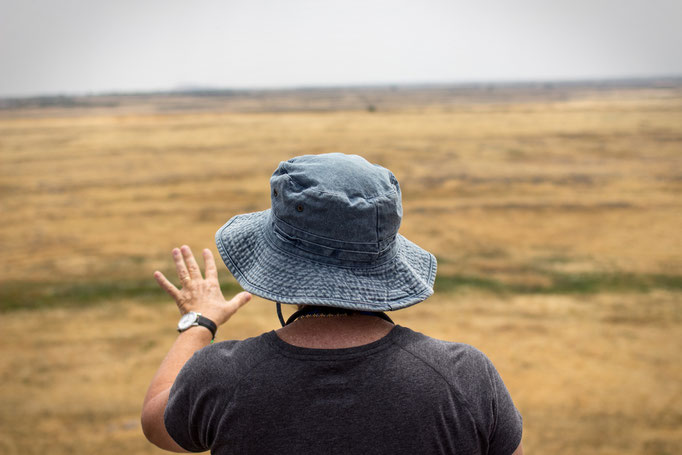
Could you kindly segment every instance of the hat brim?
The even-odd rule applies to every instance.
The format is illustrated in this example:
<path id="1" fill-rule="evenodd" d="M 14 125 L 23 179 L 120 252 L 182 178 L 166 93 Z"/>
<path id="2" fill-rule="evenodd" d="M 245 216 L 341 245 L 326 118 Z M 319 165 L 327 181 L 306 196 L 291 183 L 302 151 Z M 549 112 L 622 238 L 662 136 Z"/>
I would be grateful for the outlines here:
<path id="1" fill-rule="evenodd" d="M 389 311 L 407 307 L 420 302 L 432 295 L 437 266 L 435 256 L 398 234 L 396 238 L 397 252 L 391 260 L 375 266 L 350 267 L 333 265 L 294 255 L 277 248 L 265 234 L 270 213 L 270 209 L 264 211 L 239 215 L 232 218 L 215 233 L 216 244 L 223 261 L 244 290 L 266 299 L 282 303 L 328 306 L 367 311 Z"/>

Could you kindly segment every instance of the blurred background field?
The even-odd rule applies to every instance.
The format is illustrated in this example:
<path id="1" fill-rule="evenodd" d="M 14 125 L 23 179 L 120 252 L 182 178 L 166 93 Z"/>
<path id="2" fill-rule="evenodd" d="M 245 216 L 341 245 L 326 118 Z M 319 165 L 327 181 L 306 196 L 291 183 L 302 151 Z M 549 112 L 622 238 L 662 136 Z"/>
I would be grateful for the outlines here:
<path id="1" fill-rule="evenodd" d="M 154 269 L 172 274 L 170 248 L 186 243 L 196 250 L 214 246 L 213 233 L 232 215 L 269 208 L 269 177 L 279 162 L 297 155 L 333 152 L 356 153 L 395 172 L 403 191 L 404 215 L 401 233 L 438 256 L 436 295 L 424 303 L 395 313 L 395 321 L 439 338 L 473 344 L 494 360 L 524 417 L 524 445 L 528 454 L 676 454 L 682 446 L 682 253 L 682 80 L 589 84 L 388 87 L 278 91 L 168 93 L 152 95 L 35 98 L 0 102 L 0 371 L 0 454 L 161 453 L 143 439 L 139 423 L 140 406 L 148 383 L 175 336 L 178 312 L 152 279 Z M 273 304 L 256 298 L 218 333 L 219 340 L 254 336 L 278 326 Z M 239 291 L 238 286 L 222 265 L 221 281 L 227 295 Z"/>

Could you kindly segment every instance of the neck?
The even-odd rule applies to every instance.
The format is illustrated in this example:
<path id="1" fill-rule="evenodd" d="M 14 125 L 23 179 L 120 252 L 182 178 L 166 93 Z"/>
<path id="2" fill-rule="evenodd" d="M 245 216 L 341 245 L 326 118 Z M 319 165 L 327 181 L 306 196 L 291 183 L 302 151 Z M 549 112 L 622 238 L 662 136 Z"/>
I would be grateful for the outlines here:
<path id="1" fill-rule="evenodd" d="M 295 346 L 318 349 L 337 349 L 361 346 L 379 340 L 388 334 L 394 325 L 378 317 L 366 315 L 352 315 L 346 316 L 311 318 L 298 319 L 286 326 L 277 330 L 277 335 L 284 341 Z"/>

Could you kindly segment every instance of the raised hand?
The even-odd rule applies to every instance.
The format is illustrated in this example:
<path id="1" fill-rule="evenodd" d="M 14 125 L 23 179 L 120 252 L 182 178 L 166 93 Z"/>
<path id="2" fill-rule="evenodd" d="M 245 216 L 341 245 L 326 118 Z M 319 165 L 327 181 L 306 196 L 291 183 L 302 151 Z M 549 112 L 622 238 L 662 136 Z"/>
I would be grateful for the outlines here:
<path id="1" fill-rule="evenodd" d="M 247 292 L 241 292 L 228 301 L 224 297 L 220 288 L 215 261 L 210 249 L 204 249 L 203 254 L 205 269 L 205 279 L 188 245 L 184 245 L 180 248 L 173 248 L 172 254 L 181 286 L 180 290 L 174 285 L 159 271 L 154 271 L 154 277 L 158 283 L 175 301 L 181 314 L 191 311 L 197 312 L 210 319 L 219 326 L 227 321 L 234 313 L 251 299 L 251 295 Z"/>

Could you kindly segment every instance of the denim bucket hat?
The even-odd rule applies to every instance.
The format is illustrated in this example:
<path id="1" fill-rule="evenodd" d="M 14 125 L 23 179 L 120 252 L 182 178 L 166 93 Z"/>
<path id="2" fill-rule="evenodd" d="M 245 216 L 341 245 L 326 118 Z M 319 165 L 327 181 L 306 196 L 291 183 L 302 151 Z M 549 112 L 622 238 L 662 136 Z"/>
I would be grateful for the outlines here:
<path id="1" fill-rule="evenodd" d="M 436 271 L 436 258 L 398 233 L 402 217 L 401 191 L 397 180 L 389 170 L 370 163 L 360 156 L 333 153 L 329 154 L 299 156 L 280 163 L 270 179 L 272 208 L 267 210 L 234 216 L 218 230 L 215 237 L 218 250 L 224 262 L 243 289 L 263 298 L 281 303 L 315 305 L 376 312 L 394 310 L 418 303 L 432 295 Z"/>

